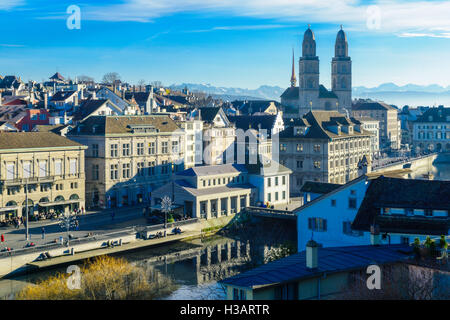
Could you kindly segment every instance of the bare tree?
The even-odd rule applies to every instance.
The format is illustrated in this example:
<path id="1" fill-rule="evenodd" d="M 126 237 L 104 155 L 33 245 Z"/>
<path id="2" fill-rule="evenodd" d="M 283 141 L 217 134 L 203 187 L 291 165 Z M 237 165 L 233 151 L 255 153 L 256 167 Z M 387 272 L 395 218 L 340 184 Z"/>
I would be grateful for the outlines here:
<path id="1" fill-rule="evenodd" d="M 113 84 L 117 81 L 121 79 L 120 75 L 116 72 L 109 72 L 103 76 L 102 82 L 105 83 L 109 84 Z"/>
<path id="2" fill-rule="evenodd" d="M 163 85 L 161 81 L 152 81 L 151 84 L 154 88 L 159 88 L 163 87 Z"/>
<path id="3" fill-rule="evenodd" d="M 78 81 L 81 82 L 94 82 L 94 78 L 86 75 L 81 75 L 77 77 Z"/>
<path id="4" fill-rule="evenodd" d="M 380 289 L 368 289 L 366 282 L 368 275 L 363 272 L 351 274 L 349 285 L 343 288 L 341 293 L 336 296 L 335 299 L 370 300 L 431 300 L 450 299 L 450 294 L 445 283 L 445 274 L 437 270 L 429 268 L 407 264 L 401 264 L 394 266 L 382 267 L 382 280 Z"/>

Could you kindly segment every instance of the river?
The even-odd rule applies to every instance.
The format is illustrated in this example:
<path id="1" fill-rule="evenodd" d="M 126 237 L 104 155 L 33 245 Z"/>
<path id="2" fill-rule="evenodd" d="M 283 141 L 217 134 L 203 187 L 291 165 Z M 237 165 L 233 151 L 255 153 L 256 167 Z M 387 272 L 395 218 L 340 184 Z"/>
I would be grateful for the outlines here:
<path id="1" fill-rule="evenodd" d="M 160 299 L 181 299 L 192 300 L 225 299 L 225 292 L 217 281 L 265 263 L 271 254 L 271 249 L 287 244 L 296 247 L 296 240 L 295 227 L 283 221 L 274 223 L 273 222 L 256 225 L 249 224 L 243 230 L 230 232 L 204 239 L 199 239 L 147 248 L 131 252 L 121 253 L 113 256 L 121 257 L 134 264 L 152 268 L 159 273 L 172 278 L 177 285 L 177 289 L 168 296 Z M 14 299 L 14 295 L 20 291 L 25 285 L 46 279 L 58 272 L 66 272 L 66 267 L 55 268 L 12 278 L 0 280 L 0 297 L 4 299 Z M 259 236 L 264 233 L 264 237 Z"/>

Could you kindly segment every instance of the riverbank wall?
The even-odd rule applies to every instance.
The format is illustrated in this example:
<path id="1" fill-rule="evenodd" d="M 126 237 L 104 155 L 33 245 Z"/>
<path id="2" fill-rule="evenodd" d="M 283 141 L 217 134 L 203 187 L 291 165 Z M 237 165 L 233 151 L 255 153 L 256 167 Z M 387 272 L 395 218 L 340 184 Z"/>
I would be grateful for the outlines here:
<path id="1" fill-rule="evenodd" d="M 141 236 L 142 230 L 136 230 L 136 228 L 120 230 L 114 233 L 102 235 L 88 239 L 81 239 L 72 241 L 67 245 L 57 244 L 26 249 L 16 252 L 8 253 L 4 252 L 0 254 L 0 278 L 5 278 L 61 265 L 66 265 L 74 262 L 91 258 L 98 256 L 140 249 L 158 245 L 162 245 L 176 241 L 183 241 L 212 235 L 225 226 L 232 220 L 235 215 L 231 215 L 214 219 L 206 220 L 199 220 L 194 223 L 181 226 L 183 232 L 180 234 L 169 234 L 165 237 L 149 239 L 143 239 Z M 155 229 L 150 227 L 152 235 L 160 232 L 164 233 L 164 228 Z M 44 253 L 51 257 L 44 260 L 40 259 Z M 140 226 L 143 230 L 147 226 Z"/>

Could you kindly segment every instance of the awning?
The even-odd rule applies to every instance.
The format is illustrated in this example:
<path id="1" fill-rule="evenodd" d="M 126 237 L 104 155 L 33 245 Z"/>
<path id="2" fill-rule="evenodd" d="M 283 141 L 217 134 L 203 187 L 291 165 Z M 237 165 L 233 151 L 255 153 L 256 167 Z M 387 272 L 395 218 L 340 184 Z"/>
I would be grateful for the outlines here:
<path id="1" fill-rule="evenodd" d="M 83 200 L 81 199 L 72 199 L 74 200 L 69 200 L 53 202 L 42 202 L 37 204 L 42 207 L 47 207 L 61 205 L 71 204 L 76 203 L 78 203 Z"/>
<path id="2" fill-rule="evenodd" d="M 17 206 L 8 206 L 10 207 L 6 207 L 0 208 L 0 212 L 4 212 L 9 211 L 17 210 L 21 207 Z"/>

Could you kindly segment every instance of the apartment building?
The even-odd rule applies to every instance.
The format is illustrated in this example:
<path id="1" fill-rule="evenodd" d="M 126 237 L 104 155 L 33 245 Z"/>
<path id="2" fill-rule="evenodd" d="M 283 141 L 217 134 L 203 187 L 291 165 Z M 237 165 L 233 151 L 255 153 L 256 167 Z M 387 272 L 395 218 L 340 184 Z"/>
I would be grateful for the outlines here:
<path id="1" fill-rule="evenodd" d="M 379 121 L 379 127 L 380 131 L 379 136 L 380 137 L 379 146 L 382 151 L 388 151 L 392 149 L 399 149 L 401 145 L 401 139 L 400 122 L 398 118 L 398 113 L 397 109 L 385 103 L 372 101 L 359 100 L 352 105 L 352 113 L 353 117 L 358 118 L 369 117 Z"/>
<path id="2" fill-rule="evenodd" d="M 185 148 L 185 134 L 169 116 L 157 115 L 125 116 L 90 116 L 67 134 L 72 139 L 89 147 L 86 156 L 86 201 L 88 207 L 99 207 L 103 208 L 127 206 L 150 201 L 153 190 L 168 182 L 173 173 L 184 170 Z"/>
<path id="3" fill-rule="evenodd" d="M 372 134 L 371 139 L 370 145 L 371 147 L 371 153 L 372 157 L 379 156 L 380 151 L 379 144 L 379 139 L 380 128 L 379 121 L 371 118 L 369 117 L 365 117 L 361 118 L 351 118 L 352 121 L 356 123 L 359 121 L 363 129 L 371 133 Z"/>
<path id="4" fill-rule="evenodd" d="M 358 169 L 358 164 L 363 158 L 370 159 L 370 144 L 371 134 L 362 128 L 361 123 L 355 123 L 345 116 L 336 111 L 311 111 L 302 118 L 294 119 L 286 123 L 286 129 L 279 134 L 279 153 L 280 163 L 293 171 L 290 183 L 290 192 L 298 195 L 302 186 L 306 181 L 324 182 L 342 184 L 354 179 L 361 174 Z"/>
<path id="5" fill-rule="evenodd" d="M 189 168 L 202 163 L 203 153 L 203 121 L 194 119 L 189 119 L 185 121 L 176 121 L 177 125 L 184 130 L 186 135 L 185 152 L 185 168 Z"/>
<path id="6" fill-rule="evenodd" d="M 450 152 L 450 108 L 441 107 L 428 109 L 423 115 L 418 117 L 417 120 L 413 122 L 413 150 L 417 153 L 425 151 L 435 151 L 442 152 L 440 151 Z"/>
<path id="7" fill-rule="evenodd" d="M 33 215 L 39 212 L 59 213 L 80 208 L 85 206 L 85 176 L 84 159 L 86 146 L 49 132 L 0 132 L 0 219 L 4 220 L 15 216 L 19 217 L 26 214 L 26 198 L 28 198 L 29 215 Z"/>

